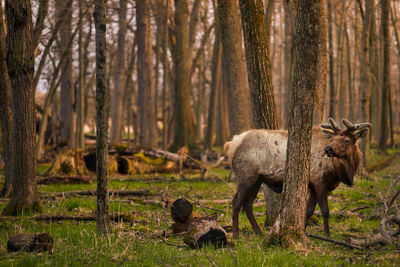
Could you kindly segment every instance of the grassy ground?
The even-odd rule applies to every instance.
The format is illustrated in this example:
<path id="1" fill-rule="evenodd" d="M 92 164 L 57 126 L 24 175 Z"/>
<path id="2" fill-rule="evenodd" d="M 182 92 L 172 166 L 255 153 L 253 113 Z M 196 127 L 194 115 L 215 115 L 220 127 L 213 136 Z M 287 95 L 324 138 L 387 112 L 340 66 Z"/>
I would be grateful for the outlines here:
<path id="1" fill-rule="evenodd" d="M 283 250 L 277 247 L 264 248 L 260 246 L 262 238 L 254 235 L 245 215 L 241 212 L 240 219 L 241 233 L 239 239 L 230 244 L 227 248 L 219 249 L 207 248 L 199 250 L 178 247 L 173 245 L 184 245 L 181 236 L 169 236 L 162 240 L 158 236 L 164 231 L 169 231 L 172 221 L 169 208 L 163 206 L 163 199 L 175 199 L 181 197 L 200 202 L 203 206 L 195 205 L 195 211 L 202 214 L 213 213 L 217 209 L 219 222 L 223 225 L 231 225 L 231 209 L 229 201 L 214 203 L 215 200 L 231 199 L 234 193 L 235 184 L 227 178 L 229 170 L 217 169 L 208 173 L 209 180 L 200 180 L 197 173 L 186 173 L 187 180 L 180 180 L 171 175 L 158 174 L 149 176 L 117 177 L 110 181 L 110 189 L 148 189 L 158 196 L 135 198 L 110 198 L 110 211 L 129 213 L 135 217 L 135 223 L 114 223 L 112 233 L 105 237 L 96 234 L 95 222 L 85 222 L 67 221 L 47 223 L 30 220 L 31 214 L 26 214 L 13 220 L 7 220 L 0 217 L 0 266 L 31 266 L 35 265 L 68 266 L 209 266 L 332 266 L 353 264 L 361 266 L 367 265 L 400 266 L 400 249 L 398 244 L 383 247 L 379 246 L 361 251 L 353 250 L 321 241 L 312 240 L 309 246 L 300 251 L 290 250 Z M 384 197 L 392 178 L 400 175 L 400 156 L 382 170 L 373 172 L 369 178 L 356 178 L 355 185 L 351 188 L 342 185 L 328 198 L 331 212 L 330 222 L 332 238 L 340 240 L 347 236 L 366 237 L 376 232 L 379 226 L 380 218 L 384 208 L 379 196 L 380 191 Z M 54 253 L 6 253 L 6 244 L 9 236 L 20 232 L 49 232 L 55 240 Z M 92 214 L 96 207 L 95 197 L 76 197 L 44 198 L 42 202 L 45 215 L 64 215 Z M 42 195 L 54 192 L 78 190 L 96 189 L 96 184 L 86 185 L 43 185 L 38 188 Z M 265 217 L 265 207 L 262 194 L 260 193 L 254 207 L 256 217 L 261 225 Z M 322 219 L 318 212 L 314 224 L 306 229 L 310 233 L 323 235 Z M 344 212 L 361 206 L 369 206 L 350 215 Z M 386 158 L 373 156 L 372 161 L 383 160 Z M 7 200 L 1 200 L 0 209 L 5 206 Z"/>

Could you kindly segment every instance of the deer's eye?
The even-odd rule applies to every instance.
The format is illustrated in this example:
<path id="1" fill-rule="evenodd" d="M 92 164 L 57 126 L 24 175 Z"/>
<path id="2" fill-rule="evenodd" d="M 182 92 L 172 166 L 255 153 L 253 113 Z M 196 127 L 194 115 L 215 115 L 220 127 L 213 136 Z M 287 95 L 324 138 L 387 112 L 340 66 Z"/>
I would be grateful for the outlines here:
<path id="1" fill-rule="evenodd" d="M 351 141 L 347 138 L 345 139 L 344 140 L 345 144 L 349 144 L 350 142 Z"/>

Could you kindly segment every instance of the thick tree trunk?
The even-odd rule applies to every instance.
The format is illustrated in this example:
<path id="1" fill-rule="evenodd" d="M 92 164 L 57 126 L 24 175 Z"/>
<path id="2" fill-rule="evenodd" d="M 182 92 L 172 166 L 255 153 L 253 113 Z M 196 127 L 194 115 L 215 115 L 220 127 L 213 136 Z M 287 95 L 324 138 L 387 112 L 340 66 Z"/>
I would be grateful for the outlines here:
<path id="1" fill-rule="evenodd" d="M 229 122 L 230 134 L 233 136 L 250 128 L 250 113 L 249 90 L 246 78 L 246 68 L 244 60 L 244 51 L 242 47 L 242 37 L 240 21 L 240 17 L 238 9 L 238 4 L 236 1 L 218 0 L 218 13 L 219 25 L 221 36 L 222 45 L 223 67 L 224 75 L 226 78 L 226 85 L 228 89 L 228 101 L 230 107 L 236 107 L 229 109 Z"/>
<path id="2" fill-rule="evenodd" d="M 61 71 L 61 88 L 60 97 L 61 101 L 60 112 L 61 132 L 60 134 L 61 142 L 67 143 L 69 148 L 75 148 L 75 116 L 76 118 L 75 109 L 75 98 L 73 81 L 72 58 L 72 47 L 67 45 L 72 35 L 71 31 L 72 17 L 72 8 L 68 9 L 64 9 L 67 3 L 65 0 L 57 0 L 56 3 L 57 17 L 65 16 L 64 17 L 59 33 L 60 56 L 61 58 L 65 51 L 67 54 L 64 59 Z M 60 11 L 64 11 L 66 14 L 60 14 Z"/>
<path id="3" fill-rule="evenodd" d="M 381 31 L 383 39 L 383 59 L 382 74 L 381 93 L 382 91 L 381 100 L 380 125 L 379 142 L 379 150 L 385 153 L 387 152 L 388 126 L 388 116 L 390 88 L 390 43 L 389 20 L 389 10 L 390 6 L 389 4 L 389 0 L 381 0 Z"/>
<path id="4" fill-rule="evenodd" d="M 6 59 L 7 55 L 5 25 L 3 17 L 4 16 L 2 4 L 0 4 L 0 81 L 0 116 L 1 138 L 3 150 L 3 157 L 5 165 L 4 169 L 5 171 L 5 180 L 3 188 L 0 194 L 1 197 L 7 197 L 11 192 L 12 185 L 13 181 L 13 143 L 12 124 L 13 122 L 11 106 L 12 96 L 12 92 L 10 78 L 8 74 L 8 69 Z"/>
<path id="5" fill-rule="evenodd" d="M 111 102 L 111 129 L 110 142 L 113 144 L 119 144 L 121 140 L 123 116 L 123 106 L 124 82 L 125 67 L 126 63 L 125 48 L 126 39 L 125 41 L 126 29 L 127 0 L 120 0 L 118 13 L 119 19 L 118 23 L 119 27 L 118 32 L 118 43 L 116 63 L 113 80 L 114 88 L 112 97 Z"/>
<path id="6" fill-rule="evenodd" d="M 310 174 L 310 161 L 311 139 L 312 121 L 315 92 L 317 85 L 318 70 L 319 48 L 321 30 L 321 5 L 320 0 L 299 0 L 296 22 L 294 48 L 294 77 L 292 83 L 290 105 L 288 136 L 287 161 L 285 171 L 285 177 L 283 187 L 283 196 L 280 216 L 277 220 L 269 238 L 279 241 L 282 246 L 290 246 L 295 244 L 296 242 L 305 240 L 305 215 L 306 201 L 308 194 L 308 182 Z"/>
<path id="7" fill-rule="evenodd" d="M 32 37 L 32 18 L 31 5 L 29 0 L 17 1 L 6 1 L 5 8 L 8 23 L 7 46 L 7 57 L 8 73 L 10 78 L 12 90 L 13 128 L 14 145 L 13 146 L 14 159 L 13 170 L 13 188 L 10 201 L 3 211 L 3 215 L 16 215 L 26 211 L 41 209 L 37 194 L 36 183 L 36 164 L 35 147 L 36 143 L 35 136 L 35 119 L 34 92 L 32 84 L 34 71 L 34 55 Z"/>
<path id="8" fill-rule="evenodd" d="M 152 49 L 150 17 L 150 0 L 140 0 L 136 1 L 137 37 L 138 45 L 137 64 L 138 78 L 139 100 L 139 111 L 140 133 L 139 141 L 141 145 L 150 146 L 155 146 L 157 137 L 156 133 L 155 124 L 154 95 L 154 86 L 152 76 Z"/>
<path id="9" fill-rule="evenodd" d="M 97 228 L 100 233 L 108 233 L 110 229 L 108 185 L 108 168 L 107 164 L 108 150 L 108 135 L 108 111 L 107 107 L 108 99 L 108 92 L 106 77 L 106 23 L 105 19 L 106 11 L 106 0 L 95 0 L 95 6 L 94 15 L 96 34 L 96 108 L 97 124 L 96 147 L 96 162 L 97 184 Z"/>
<path id="10" fill-rule="evenodd" d="M 275 103 L 272 79 L 271 66 L 269 58 L 269 45 L 267 33 L 267 28 L 264 22 L 262 0 L 255 3 L 255 1 L 240 1 L 240 6 L 242 17 L 242 21 L 248 73 L 248 80 L 250 87 L 252 118 L 253 127 L 257 128 L 278 129 L 278 117 Z M 275 219 L 280 201 L 278 195 L 268 188 L 263 186 L 264 194 L 267 202 L 266 219 L 270 225 Z"/>
<path id="11" fill-rule="evenodd" d="M 250 87 L 252 121 L 255 128 L 278 129 L 277 113 L 275 104 L 269 55 L 266 26 L 264 22 L 264 11 L 262 1 L 240 0 L 240 6 L 246 55 L 246 59 L 248 74 L 248 80 Z"/>
<path id="12" fill-rule="evenodd" d="M 174 151 L 177 151 L 180 147 L 185 146 L 192 147 L 194 144 L 194 131 L 193 112 L 190 103 L 190 63 L 189 38 L 189 17 L 188 0 L 175 0 L 175 36 L 176 42 L 174 54 L 175 82 L 175 107 L 174 111 L 175 115 L 175 130 L 173 143 L 170 148 Z"/>

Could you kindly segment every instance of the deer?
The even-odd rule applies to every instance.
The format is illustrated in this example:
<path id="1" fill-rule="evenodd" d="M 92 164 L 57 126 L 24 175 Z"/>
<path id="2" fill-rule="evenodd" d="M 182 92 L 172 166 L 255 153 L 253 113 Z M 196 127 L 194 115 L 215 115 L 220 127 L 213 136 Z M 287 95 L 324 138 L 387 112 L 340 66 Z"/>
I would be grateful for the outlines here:
<path id="1" fill-rule="evenodd" d="M 236 180 L 237 190 L 232 201 L 232 215 L 233 237 L 237 237 L 239 232 L 238 218 L 240 210 L 243 208 L 254 231 L 257 235 L 263 235 L 255 219 L 252 208 L 261 185 L 265 184 L 275 192 L 282 193 L 286 160 L 286 152 L 288 132 L 283 130 L 252 129 L 234 136 L 232 140 L 224 144 L 224 148 L 227 154 L 231 170 L 231 174 Z M 312 128 L 312 137 L 310 166 L 309 193 L 306 209 L 306 223 L 314 213 L 315 208 L 318 203 L 322 213 L 325 235 L 330 237 L 329 222 L 328 194 L 334 190 L 342 183 L 351 187 L 354 183 L 354 177 L 362 159 L 361 153 L 356 141 L 366 136 L 372 124 L 368 122 L 355 124 L 346 119 L 342 119 L 342 123 L 346 128 L 342 128 L 331 118 L 328 118 L 329 123 Z"/>

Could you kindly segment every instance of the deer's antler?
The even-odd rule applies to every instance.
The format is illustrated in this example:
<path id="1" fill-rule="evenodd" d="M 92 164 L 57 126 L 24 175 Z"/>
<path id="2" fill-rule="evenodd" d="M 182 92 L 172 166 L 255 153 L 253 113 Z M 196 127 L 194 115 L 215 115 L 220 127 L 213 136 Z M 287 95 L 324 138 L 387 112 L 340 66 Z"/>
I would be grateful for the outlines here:
<path id="1" fill-rule="evenodd" d="M 346 119 L 342 119 L 342 123 L 345 125 L 348 130 L 352 132 L 364 129 L 365 128 L 371 128 L 372 124 L 368 122 L 367 123 L 363 123 L 355 124 L 351 123 L 350 121 Z"/>
<path id="2" fill-rule="evenodd" d="M 336 133 L 340 131 L 342 131 L 342 130 L 336 122 L 331 118 L 327 119 L 329 120 L 330 124 L 321 124 L 321 127 L 325 129 L 329 129 L 334 131 L 334 133 Z"/>

